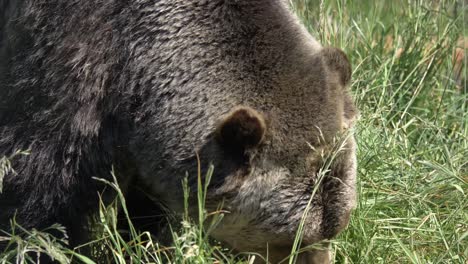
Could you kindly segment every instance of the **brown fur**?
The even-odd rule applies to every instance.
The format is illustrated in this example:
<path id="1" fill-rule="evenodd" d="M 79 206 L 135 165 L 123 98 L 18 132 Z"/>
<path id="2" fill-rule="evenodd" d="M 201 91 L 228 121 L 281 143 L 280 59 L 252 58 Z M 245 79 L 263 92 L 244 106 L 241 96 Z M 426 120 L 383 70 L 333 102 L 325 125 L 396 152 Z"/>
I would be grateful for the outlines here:
<path id="1" fill-rule="evenodd" d="M 222 203 L 227 213 L 211 235 L 238 251 L 266 253 L 269 246 L 273 251 L 270 261 L 276 263 L 288 255 L 309 200 L 312 206 L 304 220 L 303 245 L 310 245 L 333 237 L 343 229 L 355 204 L 356 158 L 354 137 L 350 136 L 323 179 L 319 182 L 325 154 L 335 147 L 337 137 L 352 128 L 357 112 L 349 92 L 351 69 L 346 56 L 338 49 L 322 47 L 299 22 L 284 0 L 141 0 L 137 1 L 97 0 L 80 1 L 76 0 L 5 0 L 0 7 L 0 37 L 0 57 L 0 154 L 8 155 L 18 149 L 31 149 L 31 155 L 15 158 L 11 163 L 19 175 L 5 175 L 4 193 L 0 195 L 0 229 L 8 230 L 10 218 L 16 215 L 16 220 L 26 228 L 44 228 L 58 221 L 67 228 L 72 246 L 87 241 L 86 217 L 98 213 L 98 194 L 104 188 L 92 178 L 96 176 L 111 180 L 110 172 L 113 166 L 118 172 L 122 185 L 130 190 L 126 192 L 128 205 L 137 217 L 158 207 L 158 203 L 179 214 L 184 212 L 182 180 L 187 176 L 191 194 L 197 192 L 198 160 L 203 174 L 211 163 L 215 168 L 207 194 L 206 209 L 213 212 Z M 304 264 L 308 259 L 323 258 L 320 253 L 309 252 L 301 257 Z M 143 189 L 152 199 L 144 203 L 137 199 Z M 192 216 L 197 216 L 196 200 L 193 207 Z M 244 151 L 228 151 L 237 146 Z M 319 191 L 312 197 L 312 192 L 317 186 Z"/>

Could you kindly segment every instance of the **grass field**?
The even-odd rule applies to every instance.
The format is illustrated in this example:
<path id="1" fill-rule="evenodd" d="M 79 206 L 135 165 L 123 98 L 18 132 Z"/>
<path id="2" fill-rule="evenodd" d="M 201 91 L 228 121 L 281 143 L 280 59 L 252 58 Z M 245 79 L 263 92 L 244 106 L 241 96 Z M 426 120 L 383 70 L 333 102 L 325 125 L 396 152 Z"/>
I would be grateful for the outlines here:
<path id="1" fill-rule="evenodd" d="M 350 56 L 354 66 L 354 78 L 353 89 L 361 114 L 357 131 L 359 170 L 359 206 L 355 212 L 348 230 L 337 239 L 334 249 L 340 263 L 467 263 L 468 210 L 467 188 L 468 136 L 467 90 L 464 82 L 465 72 L 459 74 L 458 64 L 454 66 L 454 47 L 463 35 L 464 20 L 460 10 L 455 10 L 453 1 L 441 1 L 437 4 L 432 4 L 428 1 L 388 1 L 369 4 L 364 11 L 358 1 L 341 1 L 322 7 L 332 20 L 322 19 L 323 31 L 315 34 L 325 43 L 342 47 Z M 302 9 L 300 13 L 307 13 L 307 9 Z"/>
<path id="2" fill-rule="evenodd" d="M 457 45 L 467 45 L 458 41 L 464 37 L 464 10 L 451 1 L 331 1 L 322 5 L 322 13 L 328 14 L 317 21 L 321 32 L 314 30 L 318 26 L 311 26 L 311 31 L 325 43 L 343 48 L 351 58 L 354 66 L 354 81 L 352 86 L 361 114 L 356 134 L 358 141 L 359 204 L 348 229 L 336 239 L 333 247 L 339 263 L 466 263 L 468 254 L 468 201 L 467 196 L 468 166 L 468 128 L 466 69 L 459 69 L 454 55 Z M 309 12 L 307 3 L 300 3 L 298 12 L 310 20 L 319 15 Z"/>
<path id="3" fill-rule="evenodd" d="M 466 83 L 466 57 L 460 57 L 465 51 L 466 21 L 464 17 L 467 9 L 462 1 L 394 0 L 390 1 L 354 0 L 295 0 L 292 6 L 311 33 L 323 44 L 343 48 L 354 65 L 352 90 L 361 113 L 356 130 L 358 146 L 358 183 L 359 201 L 348 228 L 333 241 L 331 247 L 337 263 L 468 263 L 468 93 Z M 132 234 L 133 241 L 124 241 L 115 230 L 115 207 L 104 208 L 98 220 L 102 225 L 100 246 L 107 249 L 109 261 L 119 263 L 248 263 L 252 258 L 247 255 L 235 256 L 207 238 L 206 233 L 199 228 L 199 221 L 212 221 L 214 217 L 207 217 L 202 210 L 200 218 L 193 221 L 185 217 L 182 226 L 173 230 L 174 244 L 167 248 L 160 247 L 145 234 Z M 34 230 L 27 241 L 14 236 L 17 247 L 0 255 L 0 263 L 15 262 L 15 258 L 24 256 L 25 251 L 39 249 L 65 263 L 72 258 L 88 264 L 92 261 L 62 248 L 59 243 Z"/>

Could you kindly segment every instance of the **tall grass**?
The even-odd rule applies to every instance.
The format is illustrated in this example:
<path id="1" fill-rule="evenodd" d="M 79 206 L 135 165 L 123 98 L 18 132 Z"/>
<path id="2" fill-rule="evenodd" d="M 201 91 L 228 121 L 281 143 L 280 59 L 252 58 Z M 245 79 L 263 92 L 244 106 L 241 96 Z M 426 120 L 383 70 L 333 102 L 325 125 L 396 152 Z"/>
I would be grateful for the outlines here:
<path id="1" fill-rule="evenodd" d="M 233 263 L 236 256 L 229 254 L 226 249 L 210 241 L 209 233 L 222 218 L 223 211 L 207 212 L 204 207 L 207 189 L 214 167 L 210 167 L 204 178 L 199 170 L 198 176 L 199 183 L 197 192 L 198 210 L 198 222 L 188 217 L 188 202 L 190 194 L 187 185 L 187 179 L 183 182 L 186 212 L 182 219 L 181 225 L 171 229 L 172 245 L 164 246 L 154 239 L 150 233 L 137 231 L 131 221 L 128 213 L 125 199 L 115 177 L 113 182 L 97 178 L 95 180 L 101 181 L 115 190 L 117 194 L 116 200 L 108 206 L 101 202 L 98 219 L 93 219 L 93 227 L 95 235 L 95 240 L 71 250 L 66 247 L 68 243 L 65 229 L 58 224 L 44 230 L 26 230 L 12 220 L 12 233 L 3 233 L 0 240 L 8 244 L 5 251 L 0 254 L 0 263 L 37 263 L 41 261 L 41 256 L 47 256 L 58 263 L 83 263 L 87 264 L 102 263 L 163 263 Z M 128 230 L 119 230 L 117 225 L 119 216 L 128 221 Z M 78 253 L 81 248 L 90 248 L 93 259 Z M 58 233 L 63 235 L 63 239 L 58 239 L 49 233 Z"/>
<path id="2" fill-rule="evenodd" d="M 393 1 L 309 0 L 294 0 L 292 6 L 307 28 L 321 43 L 342 48 L 348 54 L 354 67 L 352 89 L 361 114 L 356 129 L 358 148 L 358 206 L 351 219 L 349 227 L 333 241 L 331 247 L 337 263 L 466 263 L 468 258 L 468 157 L 468 120 L 465 58 L 456 60 L 455 51 L 465 53 L 463 39 L 467 33 L 465 15 L 467 10 L 462 1 L 397 0 Z M 250 263 L 255 256 L 236 256 L 208 238 L 210 230 L 222 217 L 222 211 L 211 214 L 204 209 L 203 204 L 211 170 L 203 183 L 202 176 L 207 172 L 199 172 L 198 208 L 199 216 L 196 220 L 183 217 L 181 226 L 172 228 L 173 245 L 161 246 L 147 233 L 139 233 L 130 226 L 130 239 L 124 239 L 117 230 L 116 221 L 117 207 L 126 205 L 120 192 L 119 202 L 108 207 L 102 206 L 98 222 L 102 234 L 93 244 L 103 253 L 104 262 L 115 263 Z M 16 262 L 21 255 L 24 262 L 35 262 L 22 252 L 36 251 L 53 256 L 63 264 L 73 260 L 86 263 L 93 261 L 63 248 L 61 243 L 38 231 L 20 230 L 24 235 L 7 238 L 17 248 L 0 255 L 0 263 Z M 115 183 L 108 183 L 116 188 Z"/>
<path id="3" fill-rule="evenodd" d="M 456 65 L 454 53 L 465 33 L 464 6 L 454 1 L 341 1 L 330 1 L 297 1 L 296 8 L 310 31 L 326 45 L 338 46 L 345 50 L 353 62 L 354 67 L 352 88 L 361 113 L 357 128 L 358 149 L 359 203 L 348 229 L 336 239 L 333 247 L 339 263 L 463 263 L 467 262 L 468 246 L 467 242 L 468 228 L 467 169 L 468 145 L 466 67 L 459 76 L 455 74 Z"/>

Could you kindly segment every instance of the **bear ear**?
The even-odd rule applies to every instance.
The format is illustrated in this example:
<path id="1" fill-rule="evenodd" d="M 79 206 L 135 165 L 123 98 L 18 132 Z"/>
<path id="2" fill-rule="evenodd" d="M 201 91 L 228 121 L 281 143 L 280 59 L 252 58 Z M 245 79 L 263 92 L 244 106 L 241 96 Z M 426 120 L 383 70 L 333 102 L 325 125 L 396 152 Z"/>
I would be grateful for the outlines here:
<path id="1" fill-rule="evenodd" d="M 321 52 L 323 56 L 325 62 L 330 70 L 335 73 L 339 76 L 340 84 L 344 86 L 344 87 L 348 86 L 351 80 L 351 66 L 348 59 L 347 55 L 341 50 L 337 48 L 331 47 L 325 47 Z"/>
<path id="2" fill-rule="evenodd" d="M 217 139 L 222 145 L 232 150 L 239 150 L 239 151 L 254 147 L 260 144 L 264 137 L 266 129 L 265 121 L 262 115 L 255 110 L 249 107 L 242 106 L 236 108 L 225 116 L 217 129 Z"/>

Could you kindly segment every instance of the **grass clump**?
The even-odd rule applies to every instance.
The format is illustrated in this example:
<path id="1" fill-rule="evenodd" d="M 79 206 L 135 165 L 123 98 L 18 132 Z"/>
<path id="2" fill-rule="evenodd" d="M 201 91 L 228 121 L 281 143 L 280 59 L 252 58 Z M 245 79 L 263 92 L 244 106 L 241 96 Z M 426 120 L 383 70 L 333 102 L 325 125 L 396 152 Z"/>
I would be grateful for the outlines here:
<path id="1" fill-rule="evenodd" d="M 172 245 L 166 247 L 162 245 L 149 233 L 136 230 L 131 221 L 127 210 L 125 199 L 114 175 L 114 182 L 96 178 L 115 190 L 117 194 L 116 200 L 108 206 L 101 202 L 98 218 L 92 220 L 95 240 L 71 250 L 66 247 L 68 243 L 66 231 L 61 225 L 54 225 L 44 230 L 26 230 L 12 220 L 12 227 L 13 233 L 3 233 L 0 237 L 0 242 L 7 243 L 6 250 L 0 254 L 0 263 L 38 263 L 50 258 L 58 263 L 83 263 L 87 264 L 102 263 L 159 263 L 163 264 L 170 263 L 233 263 L 236 256 L 227 254 L 227 250 L 209 239 L 209 233 L 222 218 L 223 211 L 207 212 L 204 207 L 207 189 L 213 170 L 212 165 L 206 174 L 203 184 L 200 170 L 198 176 L 198 222 L 191 220 L 188 215 L 188 207 L 189 193 L 186 180 L 183 181 L 186 212 L 183 217 L 180 225 L 175 228 L 171 227 Z M 118 230 L 119 217 L 128 220 L 128 230 Z M 91 259 L 80 253 L 83 249 L 94 257 Z"/>
<path id="2" fill-rule="evenodd" d="M 100 212 L 100 219 L 98 225 L 102 230 L 102 235 L 86 246 L 94 245 L 94 255 L 100 255 L 99 263 L 188 263 L 227 263 L 234 257 L 226 255 L 226 250 L 215 244 L 208 238 L 209 232 L 219 221 L 222 217 L 222 211 L 214 212 L 207 212 L 204 207 L 207 189 L 214 169 L 211 165 L 204 178 L 199 167 L 198 174 L 198 188 L 197 192 L 198 212 L 198 222 L 188 217 L 188 207 L 190 195 L 186 178 L 182 184 L 184 188 L 184 204 L 185 212 L 179 225 L 169 227 L 172 240 L 170 245 L 161 245 L 150 233 L 137 231 L 130 220 L 123 194 L 118 186 L 114 176 L 114 182 L 97 179 L 111 186 L 117 193 L 117 201 L 110 206 L 101 205 Z M 128 230 L 123 233 L 117 228 L 118 217 L 124 217 L 128 222 Z"/>

